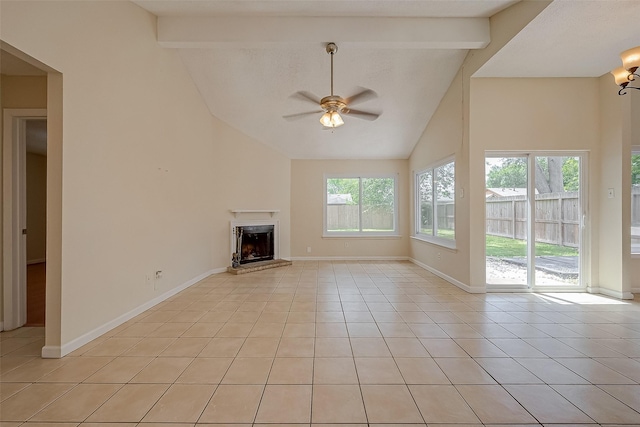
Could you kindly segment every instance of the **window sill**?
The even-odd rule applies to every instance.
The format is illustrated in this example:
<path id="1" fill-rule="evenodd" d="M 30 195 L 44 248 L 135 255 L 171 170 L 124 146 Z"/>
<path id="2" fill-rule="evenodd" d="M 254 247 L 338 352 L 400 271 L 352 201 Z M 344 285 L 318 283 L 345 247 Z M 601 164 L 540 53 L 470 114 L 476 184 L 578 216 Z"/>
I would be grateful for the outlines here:
<path id="1" fill-rule="evenodd" d="M 631 253 L 631 258 L 634 259 L 640 259 L 640 253 Z"/>
<path id="2" fill-rule="evenodd" d="M 457 251 L 456 242 L 452 240 L 434 237 L 411 236 L 411 239 L 421 242 L 431 244 L 442 247 Z"/>
<path id="3" fill-rule="evenodd" d="M 403 237 L 398 234 L 328 234 L 324 233 L 322 236 L 323 240 L 325 238 L 331 239 L 335 238 L 339 239 L 348 238 L 354 238 L 359 239 L 357 238 L 370 239 L 399 239 Z"/>

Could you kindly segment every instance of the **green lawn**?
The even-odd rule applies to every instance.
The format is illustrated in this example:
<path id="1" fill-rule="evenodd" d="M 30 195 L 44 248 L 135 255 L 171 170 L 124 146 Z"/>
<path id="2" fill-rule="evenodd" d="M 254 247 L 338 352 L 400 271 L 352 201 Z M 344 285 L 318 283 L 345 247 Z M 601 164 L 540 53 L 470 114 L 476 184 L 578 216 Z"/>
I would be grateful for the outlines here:
<path id="1" fill-rule="evenodd" d="M 486 255 L 494 257 L 505 257 L 526 256 L 526 241 L 503 237 L 488 235 L 486 237 Z M 536 243 L 536 256 L 578 256 L 578 250 L 574 248 L 543 243 Z"/>

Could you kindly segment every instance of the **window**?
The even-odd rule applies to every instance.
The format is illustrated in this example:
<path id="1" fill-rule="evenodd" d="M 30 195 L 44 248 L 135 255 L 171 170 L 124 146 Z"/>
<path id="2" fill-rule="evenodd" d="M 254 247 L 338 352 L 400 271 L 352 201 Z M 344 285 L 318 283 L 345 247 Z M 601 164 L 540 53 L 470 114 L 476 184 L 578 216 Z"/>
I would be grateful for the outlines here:
<path id="1" fill-rule="evenodd" d="M 416 216 L 415 237 L 436 243 L 451 247 L 455 246 L 455 164 L 452 160 L 448 162 L 422 171 L 416 174 Z"/>
<path id="2" fill-rule="evenodd" d="M 631 253 L 640 255 L 640 147 L 633 147 L 631 159 L 631 239 Z"/>
<path id="3" fill-rule="evenodd" d="M 397 180 L 395 176 L 362 176 L 358 177 L 325 177 L 325 236 L 366 235 L 397 235 Z"/>

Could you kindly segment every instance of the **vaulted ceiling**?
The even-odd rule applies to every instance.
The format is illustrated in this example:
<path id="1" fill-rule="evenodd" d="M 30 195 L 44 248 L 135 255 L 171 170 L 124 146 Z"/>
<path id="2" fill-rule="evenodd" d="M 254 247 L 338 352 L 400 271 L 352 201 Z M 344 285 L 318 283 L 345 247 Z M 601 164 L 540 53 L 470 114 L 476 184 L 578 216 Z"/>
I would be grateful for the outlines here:
<path id="1" fill-rule="evenodd" d="M 163 47 L 177 49 L 211 113 L 246 134 L 294 159 L 403 159 L 409 156 L 470 49 L 481 49 L 489 43 L 489 17 L 519 1 L 512 0 L 134 0 L 136 4 L 158 16 L 158 43 Z M 487 62 L 473 77 L 597 77 L 620 65 L 619 52 L 640 45 L 640 0 L 555 0 Z M 287 121 L 281 116 L 319 109 L 315 105 L 290 95 L 303 90 L 320 98 L 330 93 L 330 57 L 324 49 L 329 41 L 339 45 L 334 58 L 335 93 L 346 98 L 367 88 L 378 95 L 354 108 L 382 114 L 376 121 L 367 121 L 346 115 L 345 125 L 334 130 L 325 130 L 319 122 L 320 114 L 308 115 L 294 121 Z M 3 52 L 0 61 L 2 74 L 41 75 L 45 73 Z"/>
<path id="2" fill-rule="evenodd" d="M 244 1 L 187 1 L 137 0 L 137 4 L 158 16 L 158 39 L 161 46 L 178 50 L 212 114 L 248 135 L 296 159 L 318 158 L 325 159 L 408 158 L 469 50 L 485 47 L 489 41 L 489 17 L 517 1 L 513 0 L 396 0 L 290 1 L 268 0 Z M 366 88 L 374 91 L 378 97 L 359 104 L 354 108 L 382 114 L 373 122 L 345 115 L 345 126 L 325 131 L 319 121 L 321 114 L 308 115 L 294 121 L 287 121 L 281 116 L 320 109 L 316 105 L 290 96 L 299 91 L 309 92 L 319 98 L 330 94 L 330 57 L 325 50 L 327 42 L 334 42 L 339 46 L 334 58 L 334 93 L 346 98 Z"/>

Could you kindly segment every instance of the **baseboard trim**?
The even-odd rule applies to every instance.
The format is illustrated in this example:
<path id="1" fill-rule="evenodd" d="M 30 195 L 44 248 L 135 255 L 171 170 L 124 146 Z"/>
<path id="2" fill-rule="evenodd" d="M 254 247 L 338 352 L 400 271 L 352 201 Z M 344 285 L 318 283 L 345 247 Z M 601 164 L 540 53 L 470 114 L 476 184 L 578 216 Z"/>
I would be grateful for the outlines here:
<path id="1" fill-rule="evenodd" d="M 633 294 L 640 294 L 640 287 L 636 288 L 631 288 L 630 292 Z"/>
<path id="2" fill-rule="evenodd" d="M 474 288 L 461 282 L 454 278 L 415 259 L 409 257 L 409 261 L 430 272 L 452 284 L 461 289 L 469 293 L 486 293 L 486 289 Z"/>
<path id="3" fill-rule="evenodd" d="M 0 331 L 4 331 L 4 325 L 3 321 L 0 321 Z"/>
<path id="4" fill-rule="evenodd" d="M 593 293 L 598 293 L 607 296 L 622 300 L 629 300 L 634 298 L 633 291 L 629 292 L 617 291 L 605 288 L 599 287 L 588 287 L 586 292 Z"/>
<path id="5" fill-rule="evenodd" d="M 37 264 L 41 263 L 45 263 L 46 262 L 46 258 L 42 258 L 40 259 L 28 260 L 27 263 L 27 265 Z"/>
<path id="6" fill-rule="evenodd" d="M 42 349 L 42 358 L 51 359 L 56 358 L 60 358 L 63 356 L 62 352 L 62 348 L 59 346 L 44 346 Z"/>
<path id="7" fill-rule="evenodd" d="M 397 257 L 393 256 L 359 256 L 355 257 L 290 257 L 289 259 L 292 261 L 407 261 L 410 259 L 408 257 L 400 256 Z"/>
<path id="8" fill-rule="evenodd" d="M 206 277 L 209 275 L 215 274 L 224 273 L 227 271 L 227 267 L 223 267 L 219 268 L 213 269 L 208 272 L 205 277 Z M 203 280 L 201 279 L 200 279 L 198 280 Z"/>
<path id="9" fill-rule="evenodd" d="M 210 270 L 160 295 L 104 324 L 61 346 L 45 346 L 42 351 L 42 358 L 60 358 L 72 352 L 109 331 L 176 294 L 189 287 L 210 275 L 226 271 L 226 268 L 219 268 Z"/>

